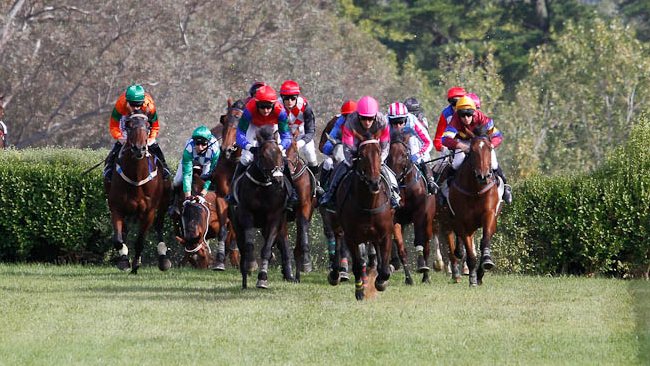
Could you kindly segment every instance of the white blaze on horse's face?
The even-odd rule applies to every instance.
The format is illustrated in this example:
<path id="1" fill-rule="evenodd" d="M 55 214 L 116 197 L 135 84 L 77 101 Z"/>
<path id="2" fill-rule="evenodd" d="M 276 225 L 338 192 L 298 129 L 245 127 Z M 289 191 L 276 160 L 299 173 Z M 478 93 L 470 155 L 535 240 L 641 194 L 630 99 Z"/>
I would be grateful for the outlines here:
<path id="1" fill-rule="evenodd" d="M 485 143 L 484 141 L 480 141 L 479 144 L 479 149 L 483 149 L 483 148 L 485 144 Z"/>

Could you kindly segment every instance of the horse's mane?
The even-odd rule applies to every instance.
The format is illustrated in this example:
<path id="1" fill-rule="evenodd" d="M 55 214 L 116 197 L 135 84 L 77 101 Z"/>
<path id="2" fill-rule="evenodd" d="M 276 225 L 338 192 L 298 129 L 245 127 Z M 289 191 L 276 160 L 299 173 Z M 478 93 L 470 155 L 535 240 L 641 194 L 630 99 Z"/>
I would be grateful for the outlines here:
<path id="1" fill-rule="evenodd" d="M 274 137 L 275 132 L 271 126 L 264 126 L 259 129 L 258 130 L 256 134 L 257 141 L 260 143 L 265 141 L 274 140 L 275 136 Z"/>
<path id="2" fill-rule="evenodd" d="M 472 132 L 475 138 L 476 137 L 488 137 L 488 127 L 485 125 L 481 125 L 475 127 Z"/>
<path id="3" fill-rule="evenodd" d="M 390 140 L 392 142 L 405 142 L 405 138 L 404 134 L 400 131 L 396 129 L 392 130 L 391 129 Z"/>

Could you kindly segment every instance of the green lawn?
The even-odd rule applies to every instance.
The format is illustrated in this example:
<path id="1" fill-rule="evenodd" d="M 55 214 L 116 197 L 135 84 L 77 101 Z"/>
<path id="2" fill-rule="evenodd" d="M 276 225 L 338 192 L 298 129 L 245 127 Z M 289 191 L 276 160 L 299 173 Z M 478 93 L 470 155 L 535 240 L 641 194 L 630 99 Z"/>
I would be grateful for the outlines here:
<path id="1" fill-rule="evenodd" d="M 445 275 L 434 273 L 432 284 L 404 285 L 401 271 L 395 274 L 387 291 L 368 301 L 356 302 L 351 282 L 335 287 L 328 286 L 324 271 L 303 275 L 303 284 L 282 283 L 278 270 L 271 271 L 271 288 L 241 290 L 239 273 L 232 269 L 222 273 L 175 268 L 164 274 L 153 267 L 144 267 L 136 277 L 109 267 L 49 266 L 0 264 L 0 365 L 256 365 L 279 364 L 306 365 L 427 365 L 434 364 L 467 365 L 473 364 L 572 365 L 650 365 L 650 283 L 646 281 L 626 281 L 610 279 L 531 277 L 487 274 L 483 287 L 469 288 L 464 277 L 462 284 L 450 284 Z"/>

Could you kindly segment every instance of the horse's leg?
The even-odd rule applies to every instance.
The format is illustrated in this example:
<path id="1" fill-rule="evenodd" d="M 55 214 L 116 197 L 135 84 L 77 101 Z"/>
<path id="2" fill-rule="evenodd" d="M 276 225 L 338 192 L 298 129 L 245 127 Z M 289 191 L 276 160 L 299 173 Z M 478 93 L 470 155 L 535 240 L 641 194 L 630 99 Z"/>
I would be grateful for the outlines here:
<path id="1" fill-rule="evenodd" d="M 360 251 L 359 244 L 351 241 L 351 238 L 344 234 L 345 242 L 352 256 L 352 264 L 353 272 L 355 279 L 355 298 L 358 300 L 363 300 L 364 296 L 363 266 L 364 264 L 361 255 Z"/>
<path id="2" fill-rule="evenodd" d="M 309 239 L 309 229 L 310 225 L 309 214 L 311 210 L 311 203 L 310 201 L 311 197 L 309 194 L 307 202 L 302 203 L 300 212 L 297 215 L 295 223 L 297 229 L 296 246 L 300 246 L 302 254 L 300 258 L 296 256 L 296 260 L 300 259 L 300 264 L 295 264 L 300 267 L 302 271 L 308 273 L 312 271 L 312 266 L 310 254 Z"/>
<path id="3" fill-rule="evenodd" d="M 211 269 L 218 271 L 225 271 L 226 239 L 228 235 L 228 224 L 227 209 L 228 211 L 227 203 L 222 198 L 216 197 L 216 211 L 218 215 L 219 219 L 219 230 L 217 234 L 217 249 L 215 255 L 215 260 L 214 264 Z"/>
<path id="4" fill-rule="evenodd" d="M 433 226 L 432 217 L 428 215 L 424 215 L 422 218 L 418 219 L 414 225 L 415 236 L 416 252 L 418 252 L 418 272 L 423 273 L 422 282 L 425 283 L 430 283 L 429 275 L 430 269 L 427 264 L 430 256 L 430 241 L 433 236 Z M 423 247 L 421 251 L 419 250 L 419 246 Z M 422 258 L 422 266 L 420 263 L 420 258 Z"/>
<path id="5" fill-rule="evenodd" d="M 282 220 L 281 226 L 278 234 L 276 238 L 275 242 L 280 251 L 281 255 L 281 260 L 283 279 L 290 282 L 300 282 L 300 272 L 296 265 L 296 273 L 294 278 L 292 267 L 292 263 L 291 252 L 287 235 L 287 224 L 286 220 Z"/>
<path id="6" fill-rule="evenodd" d="M 456 283 L 460 283 L 461 279 L 459 260 L 454 253 L 456 250 L 456 244 L 455 235 L 452 231 L 448 231 L 445 236 L 446 236 L 447 242 L 449 249 L 449 257 L 450 265 L 452 280 Z"/>
<path id="7" fill-rule="evenodd" d="M 465 248 L 466 260 L 468 266 L 469 272 L 469 286 L 477 286 L 477 259 L 474 247 L 473 240 L 473 235 L 469 235 L 465 234 L 461 238 Z"/>
<path id="8" fill-rule="evenodd" d="M 393 241 L 395 244 L 397 249 L 397 253 L 404 269 L 405 277 L 405 285 L 413 285 L 413 280 L 410 274 L 407 264 L 407 255 L 403 239 L 402 225 L 398 223 L 394 223 L 394 233 L 393 233 L 395 240 Z"/>
<path id="9" fill-rule="evenodd" d="M 256 287 L 264 289 L 268 288 L 268 269 L 272 254 L 272 247 L 278 233 L 279 220 L 275 219 L 267 218 L 266 227 L 263 228 L 262 233 L 264 239 L 264 243 L 261 252 L 262 264 L 258 276 Z"/>
<path id="10" fill-rule="evenodd" d="M 479 285 L 481 285 L 484 274 L 485 271 L 494 269 L 495 265 L 491 257 L 491 239 L 496 229 L 496 219 L 488 220 L 488 222 L 484 223 L 483 231 L 480 245 L 481 255 L 477 276 L 478 276 L 477 280 Z"/>
<path id="11" fill-rule="evenodd" d="M 336 235 L 333 239 L 333 244 L 332 246 L 328 240 L 328 248 L 330 260 L 330 271 L 328 275 L 328 281 L 330 285 L 335 286 L 339 284 L 341 279 L 340 270 L 338 263 L 340 262 L 341 254 L 343 250 L 345 245 L 343 242 L 342 232 L 336 232 L 332 231 L 332 235 Z"/>
<path id="12" fill-rule="evenodd" d="M 344 239 L 341 234 L 339 240 L 340 244 L 337 243 L 337 249 L 341 249 L 340 250 L 338 258 L 339 267 L 339 277 L 341 282 L 349 281 L 349 263 L 351 259 L 351 255 L 349 251 L 348 247 L 345 243 Z"/>
<path id="13" fill-rule="evenodd" d="M 114 247 L 118 252 L 119 256 L 118 260 L 116 264 L 118 268 L 123 271 L 128 270 L 131 266 L 128 257 L 128 248 L 124 242 L 123 233 L 125 225 L 124 217 L 116 211 L 112 211 L 111 214 L 114 233 L 113 236 L 113 243 Z"/>
<path id="14" fill-rule="evenodd" d="M 240 215 L 236 214 L 232 216 L 238 216 L 233 223 L 236 234 L 237 243 L 240 254 L 240 261 L 239 266 L 242 277 L 242 288 L 247 289 L 247 277 L 249 273 L 249 268 L 248 263 L 254 259 L 253 246 L 253 241 L 254 229 L 252 228 L 253 220 L 248 214 L 242 214 Z"/>
<path id="15" fill-rule="evenodd" d="M 139 229 L 135 245 L 135 254 L 133 259 L 132 264 L 131 274 L 136 274 L 141 264 L 142 259 L 141 259 L 147 232 L 152 225 L 155 217 L 155 212 L 153 209 L 138 221 L 140 222 Z"/>
<path id="16" fill-rule="evenodd" d="M 375 244 L 370 246 L 379 246 L 376 248 L 377 254 L 377 270 L 378 274 L 375 283 L 375 288 L 379 291 L 384 291 L 388 285 L 388 281 L 390 277 L 390 273 L 389 262 L 391 256 L 392 246 L 392 235 L 390 235 L 390 228 L 386 232 L 387 234 L 380 241 Z"/>
<path id="17" fill-rule="evenodd" d="M 165 271 L 171 268 L 172 264 L 167 255 L 167 251 L 168 249 L 164 241 L 164 221 L 166 214 L 166 210 L 162 204 L 158 209 L 155 220 L 154 225 L 158 242 L 157 246 L 158 260 L 158 267 L 161 271 Z"/>

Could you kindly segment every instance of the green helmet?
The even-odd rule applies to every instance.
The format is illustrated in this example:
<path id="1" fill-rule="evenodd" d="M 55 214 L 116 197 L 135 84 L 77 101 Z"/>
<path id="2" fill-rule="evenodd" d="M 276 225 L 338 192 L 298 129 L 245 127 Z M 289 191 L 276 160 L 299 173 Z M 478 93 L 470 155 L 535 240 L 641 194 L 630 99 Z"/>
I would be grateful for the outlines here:
<path id="1" fill-rule="evenodd" d="M 206 126 L 202 125 L 201 125 L 194 130 L 192 134 L 192 138 L 195 139 L 197 138 L 204 139 L 209 142 L 213 137 L 212 133 L 211 132 Z"/>
<path id="2" fill-rule="evenodd" d="M 139 84 L 133 84 L 126 89 L 126 98 L 127 102 L 144 102 L 145 96 L 145 91 L 143 87 Z"/>

